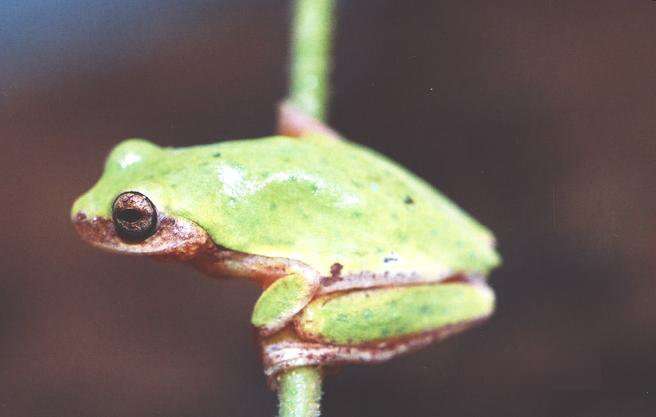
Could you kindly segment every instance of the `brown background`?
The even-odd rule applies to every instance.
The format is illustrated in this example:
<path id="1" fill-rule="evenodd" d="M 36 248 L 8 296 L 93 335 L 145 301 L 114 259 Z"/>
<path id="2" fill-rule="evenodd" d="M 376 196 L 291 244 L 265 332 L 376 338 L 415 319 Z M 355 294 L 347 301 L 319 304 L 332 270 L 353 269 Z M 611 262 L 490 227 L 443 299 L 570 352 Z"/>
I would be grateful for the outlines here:
<path id="1" fill-rule="evenodd" d="M 486 326 L 416 354 L 377 367 L 349 367 L 326 381 L 325 416 L 647 416 L 656 412 L 656 291 L 654 251 L 656 247 L 656 3 L 649 1 L 341 1 L 331 122 L 348 137 L 388 154 L 432 182 L 496 232 L 506 264 L 491 277 L 499 299 L 498 313 Z M 0 293 L 0 416 L 265 416 L 275 414 L 274 396 L 266 389 L 248 321 L 258 290 L 244 282 L 210 280 L 183 266 L 104 254 L 80 243 L 68 221 L 70 202 L 98 178 L 105 154 L 121 138 L 138 136 L 177 146 L 270 134 L 273 128 L 273 105 L 285 94 L 288 3 L 269 1 L 108 1 L 104 2 L 4 0 L 0 6 L 0 127 L 2 182 Z"/>

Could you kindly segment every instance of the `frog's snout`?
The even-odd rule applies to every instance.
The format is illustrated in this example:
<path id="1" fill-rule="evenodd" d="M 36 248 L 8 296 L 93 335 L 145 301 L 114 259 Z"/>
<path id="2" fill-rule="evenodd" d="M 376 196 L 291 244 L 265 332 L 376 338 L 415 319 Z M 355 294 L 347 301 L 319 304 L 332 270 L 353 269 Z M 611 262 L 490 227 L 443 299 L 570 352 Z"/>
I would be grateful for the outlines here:
<path id="1" fill-rule="evenodd" d="M 77 232 L 84 241 L 96 247 L 113 252 L 132 254 L 139 254 L 173 258 L 180 260 L 188 259 L 194 256 L 206 246 L 211 240 L 206 232 L 200 227 L 194 223 L 185 219 L 175 218 L 163 215 L 159 218 L 152 234 L 140 241 L 134 241 L 118 231 L 114 220 L 101 217 L 89 218 L 84 212 L 77 212 L 71 218 Z"/>

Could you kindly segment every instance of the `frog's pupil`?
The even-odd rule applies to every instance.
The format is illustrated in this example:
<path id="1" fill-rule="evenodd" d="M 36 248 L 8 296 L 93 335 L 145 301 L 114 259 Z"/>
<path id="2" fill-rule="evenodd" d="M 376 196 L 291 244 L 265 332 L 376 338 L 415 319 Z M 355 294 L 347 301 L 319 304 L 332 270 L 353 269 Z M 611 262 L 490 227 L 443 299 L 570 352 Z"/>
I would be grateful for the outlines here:
<path id="1" fill-rule="evenodd" d="M 127 222 L 134 222 L 139 221 L 142 217 L 142 213 L 139 211 L 135 209 L 125 209 L 120 212 L 118 216 L 120 220 Z"/>

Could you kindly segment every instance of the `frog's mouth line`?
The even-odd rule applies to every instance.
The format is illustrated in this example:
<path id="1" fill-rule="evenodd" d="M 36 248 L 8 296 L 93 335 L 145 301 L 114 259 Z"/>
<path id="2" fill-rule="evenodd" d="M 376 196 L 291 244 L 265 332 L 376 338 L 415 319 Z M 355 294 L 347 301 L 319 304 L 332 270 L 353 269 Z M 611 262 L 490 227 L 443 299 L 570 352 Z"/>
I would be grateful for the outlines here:
<path id="1" fill-rule="evenodd" d="M 181 260 L 192 258 L 209 243 L 213 244 L 208 234 L 201 228 L 192 222 L 182 219 L 165 216 L 159 218 L 156 233 L 140 242 L 127 242 L 119 236 L 112 221 L 102 217 L 88 218 L 85 213 L 77 213 L 73 218 L 73 223 L 78 233 L 83 240 L 96 247 L 113 252 L 161 256 Z"/>

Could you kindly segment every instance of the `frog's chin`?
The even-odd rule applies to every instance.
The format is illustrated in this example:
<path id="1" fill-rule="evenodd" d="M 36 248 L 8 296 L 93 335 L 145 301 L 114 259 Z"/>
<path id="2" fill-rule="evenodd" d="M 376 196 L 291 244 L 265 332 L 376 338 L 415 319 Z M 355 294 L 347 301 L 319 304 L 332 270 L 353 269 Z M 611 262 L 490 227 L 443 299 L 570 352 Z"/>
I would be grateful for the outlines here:
<path id="1" fill-rule="evenodd" d="M 89 218 L 85 213 L 77 213 L 72 220 L 77 231 L 83 240 L 92 245 L 108 251 L 120 253 L 140 255 L 148 255 L 181 260 L 192 258 L 213 241 L 201 227 L 186 219 L 163 216 L 159 219 L 156 232 L 151 236 L 140 242 L 130 242 L 123 239 L 117 234 L 114 224 L 111 220 L 103 217 L 97 217 Z"/>

